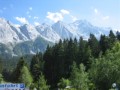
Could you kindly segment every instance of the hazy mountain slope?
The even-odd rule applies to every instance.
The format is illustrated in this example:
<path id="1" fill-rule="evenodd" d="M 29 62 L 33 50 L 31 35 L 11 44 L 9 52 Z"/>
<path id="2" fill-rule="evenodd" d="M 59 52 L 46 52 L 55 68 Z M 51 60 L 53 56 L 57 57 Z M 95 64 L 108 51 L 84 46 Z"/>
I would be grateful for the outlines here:
<path id="1" fill-rule="evenodd" d="M 32 41 L 27 41 L 20 43 L 17 44 L 13 49 L 14 54 L 22 56 L 23 55 L 30 54 L 34 54 L 38 52 L 44 52 L 46 49 L 47 45 L 53 45 L 53 43 L 49 42 L 44 39 L 40 37 L 36 38 L 34 41 L 30 40 Z"/>

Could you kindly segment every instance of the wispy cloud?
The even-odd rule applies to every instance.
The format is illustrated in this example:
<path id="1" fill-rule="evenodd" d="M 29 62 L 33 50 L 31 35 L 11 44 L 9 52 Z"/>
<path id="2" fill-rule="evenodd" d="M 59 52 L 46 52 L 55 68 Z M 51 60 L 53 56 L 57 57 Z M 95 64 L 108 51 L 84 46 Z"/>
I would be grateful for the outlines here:
<path id="1" fill-rule="evenodd" d="M 95 17 L 93 17 L 103 22 L 110 19 L 110 16 L 106 15 L 105 15 L 97 9 L 96 8 L 94 9 Z"/>
<path id="2" fill-rule="evenodd" d="M 39 17 L 35 16 L 34 15 L 34 19 L 39 19 Z"/>
<path id="3" fill-rule="evenodd" d="M 31 15 L 28 15 L 29 18 L 31 18 Z"/>
<path id="4" fill-rule="evenodd" d="M 94 10 L 95 14 L 98 14 L 98 9 L 95 8 Z"/>
<path id="5" fill-rule="evenodd" d="M 78 20 L 77 17 L 71 15 L 72 20 L 73 22 L 77 20 Z"/>
<path id="6" fill-rule="evenodd" d="M 62 9 L 58 12 L 47 12 L 47 14 L 46 18 L 49 19 L 49 20 L 54 22 L 61 21 L 65 20 L 73 22 L 77 20 L 78 20 L 78 18 L 74 16 L 70 13 L 70 11 L 63 9 Z M 66 18 L 66 16 L 67 16 L 67 17 Z"/>
<path id="7" fill-rule="evenodd" d="M 27 11 L 26 14 L 29 14 L 31 12 Z"/>
<path id="8" fill-rule="evenodd" d="M 102 12 L 101 15 L 97 16 L 96 16 L 91 20 L 93 24 L 98 26 L 105 27 L 109 27 L 113 28 L 113 31 L 115 29 L 120 30 L 119 27 L 120 23 L 119 25 L 119 21 L 118 18 L 112 16 L 106 15 L 105 16 Z"/>
<path id="9" fill-rule="evenodd" d="M 23 24 L 28 24 L 28 22 L 25 17 L 15 17 L 16 20 Z"/>
<path id="10" fill-rule="evenodd" d="M 47 16 L 46 17 L 52 21 L 55 22 L 64 20 L 63 19 L 63 17 L 61 13 L 57 13 L 47 12 Z"/>
<path id="11" fill-rule="evenodd" d="M 94 14 L 92 20 L 91 20 L 94 25 L 102 26 L 106 26 L 106 27 L 110 25 L 110 23 L 111 19 L 109 15 L 106 15 L 96 8 L 93 9 Z"/>
<path id="12" fill-rule="evenodd" d="M 14 23 L 15 27 L 20 27 L 20 25 L 19 24 L 15 24 Z"/>
<path id="13" fill-rule="evenodd" d="M 33 10 L 33 8 L 31 7 L 29 7 L 29 10 Z"/>
<path id="14" fill-rule="evenodd" d="M 109 16 L 105 16 L 101 19 L 106 20 L 107 20 L 111 17 Z"/>
<path id="15" fill-rule="evenodd" d="M 35 27 L 36 26 L 40 25 L 40 23 L 38 22 L 34 22 Z"/>
<path id="16" fill-rule="evenodd" d="M 67 10 L 63 9 L 59 11 L 64 15 L 67 14 L 69 14 L 71 13 Z"/>

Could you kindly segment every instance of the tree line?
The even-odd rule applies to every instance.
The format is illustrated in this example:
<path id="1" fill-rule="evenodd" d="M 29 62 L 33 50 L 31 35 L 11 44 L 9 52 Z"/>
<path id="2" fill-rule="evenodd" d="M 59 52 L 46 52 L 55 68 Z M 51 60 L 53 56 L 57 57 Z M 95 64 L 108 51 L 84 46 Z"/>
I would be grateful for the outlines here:
<path id="1" fill-rule="evenodd" d="M 10 70 L 3 69 L 2 62 L 0 62 L 0 74 L 0 82 L 7 82 L 20 83 L 25 83 L 28 88 L 29 86 L 32 90 L 35 86 L 38 90 L 52 90 L 56 88 L 60 88 L 62 90 L 68 86 L 72 89 L 69 90 L 108 90 L 112 88 L 112 84 L 116 82 L 119 87 L 120 81 L 120 69 L 119 71 L 120 65 L 120 42 L 119 44 L 120 38 L 120 34 L 118 31 L 115 35 L 112 30 L 111 30 L 108 36 L 102 34 L 98 40 L 93 34 L 90 34 L 90 36 L 88 40 L 84 40 L 81 36 L 79 40 L 70 38 L 70 39 L 61 40 L 53 46 L 48 45 L 46 51 L 43 53 L 38 53 L 31 58 L 31 61 L 29 66 L 25 61 L 26 61 L 24 57 L 21 57 L 16 66 L 16 67 Z"/>

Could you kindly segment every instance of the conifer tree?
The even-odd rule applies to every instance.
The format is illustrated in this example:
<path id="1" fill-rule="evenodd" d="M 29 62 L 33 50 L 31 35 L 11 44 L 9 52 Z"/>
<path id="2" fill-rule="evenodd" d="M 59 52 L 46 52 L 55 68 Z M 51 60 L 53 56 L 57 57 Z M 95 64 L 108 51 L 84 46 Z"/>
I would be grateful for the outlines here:
<path id="1" fill-rule="evenodd" d="M 94 57 L 98 57 L 100 52 L 100 48 L 99 43 L 95 36 L 92 34 L 90 34 L 90 38 L 88 39 L 88 43 L 91 49 L 91 52 Z"/>
<path id="2" fill-rule="evenodd" d="M 110 43 L 115 42 L 116 38 L 116 37 L 111 29 L 109 35 L 111 41 L 112 42 Z"/>
<path id="3" fill-rule="evenodd" d="M 100 49 L 103 53 L 104 54 L 108 48 L 109 49 L 110 49 L 109 38 L 107 36 L 103 35 L 101 35 L 99 43 L 100 45 Z"/>
<path id="4" fill-rule="evenodd" d="M 68 86 L 72 85 L 71 84 L 70 80 L 68 79 L 63 78 L 59 80 L 61 81 L 58 83 L 58 87 L 63 90 Z"/>
<path id="5" fill-rule="evenodd" d="M 120 32 L 118 31 L 117 30 L 116 35 L 117 39 L 120 41 Z"/>
<path id="6" fill-rule="evenodd" d="M 0 73 L 2 73 L 3 67 L 2 59 L 0 57 Z"/>
<path id="7" fill-rule="evenodd" d="M 3 83 L 3 77 L 1 73 L 0 76 L 0 83 Z"/>
<path id="8" fill-rule="evenodd" d="M 43 66 L 44 64 L 43 57 L 42 53 L 37 53 L 39 54 L 34 55 L 31 62 L 30 66 L 30 70 L 32 75 L 34 79 L 34 81 L 38 80 L 40 73 L 43 72 Z"/>
<path id="9" fill-rule="evenodd" d="M 79 49 L 77 62 L 78 66 L 81 62 L 82 63 L 86 66 L 87 66 L 87 64 L 91 55 L 90 49 L 87 44 L 87 41 L 84 41 L 82 37 L 80 37 L 79 45 Z"/>
<path id="10" fill-rule="evenodd" d="M 59 82 L 59 78 L 60 80 L 63 76 L 65 72 L 64 67 L 65 67 L 64 64 L 65 60 L 64 59 L 64 49 L 62 41 L 60 40 L 58 44 L 57 43 L 53 49 L 53 58 L 54 66 L 53 64 L 54 68 L 54 74 L 55 80 L 53 81 L 56 81 L 56 84 L 58 80 Z"/>
<path id="11" fill-rule="evenodd" d="M 25 87 L 29 87 L 31 84 L 33 80 L 29 70 L 27 67 L 28 66 L 23 66 L 22 68 L 18 79 L 20 83 L 23 83 L 27 86 Z"/>
<path id="12" fill-rule="evenodd" d="M 116 41 L 116 37 L 111 29 L 109 35 L 109 41 L 110 47 L 111 49 Z"/>
<path id="13" fill-rule="evenodd" d="M 21 68 L 22 70 L 23 66 L 27 66 L 26 65 L 25 61 L 23 57 L 21 57 L 17 64 L 16 68 L 15 69 L 12 74 L 13 78 L 13 82 L 19 82 L 19 80 L 18 80 L 21 72 Z"/>
<path id="14" fill-rule="evenodd" d="M 45 61 L 44 66 L 44 74 L 47 80 L 48 80 L 48 84 L 52 84 L 54 81 L 53 82 L 54 78 L 53 75 L 54 71 L 53 68 L 54 70 L 53 66 L 54 68 L 53 64 L 55 63 L 51 60 L 53 59 L 52 55 L 52 51 L 53 51 L 51 47 L 48 46 L 44 54 L 43 59 Z"/>
<path id="15" fill-rule="evenodd" d="M 76 59 L 77 51 L 77 47 L 71 37 L 68 43 L 68 46 L 66 47 L 65 54 L 65 74 L 68 78 L 70 76 L 71 66 L 74 60 L 75 62 L 77 58 Z"/>
<path id="16" fill-rule="evenodd" d="M 44 75 L 42 73 L 39 77 L 38 81 L 37 85 L 38 84 L 37 90 L 49 90 L 50 86 L 48 84 L 47 86 L 47 81 L 45 79 Z"/>

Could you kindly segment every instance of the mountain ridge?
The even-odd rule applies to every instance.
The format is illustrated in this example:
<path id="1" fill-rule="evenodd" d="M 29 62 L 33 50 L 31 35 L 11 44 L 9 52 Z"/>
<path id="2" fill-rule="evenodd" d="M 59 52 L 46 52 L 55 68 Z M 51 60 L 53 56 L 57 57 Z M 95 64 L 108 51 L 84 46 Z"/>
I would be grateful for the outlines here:
<path id="1" fill-rule="evenodd" d="M 24 54 L 35 53 L 39 51 L 43 52 L 47 46 L 46 44 L 50 44 L 51 45 L 58 42 L 61 38 L 61 40 L 72 38 L 77 38 L 78 40 L 81 36 L 85 39 L 88 39 L 90 33 L 94 34 L 97 38 L 102 34 L 108 35 L 110 28 L 103 28 L 92 25 L 92 24 L 85 20 L 78 20 L 72 23 L 68 24 L 65 23 L 61 21 L 59 21 L 51 25 L 46 24 L 46 23 L 39 25 L 35 26 L 30 24 L 25 24 L 18 27 L 17 27 L 9 21 L 5 20 L 4 18 L 0 18 L 0 43 L 6 47 L 7 47 L 6 52 L 9 52 L 15 55 L 17 52 L 19 56 L 19 53 L 23 52 Z M 23 51 L 15 52 L 16 51 L 15 49 L 16 47 Z M 28 51 L 26 51 L 26 49 L 23 49 L 25 44 L 25 48 L 26 47 Z M 26 44 L 25 43 L 29 42 L 29 44 Z M 10 49 L 11 51 L 7 50 Z M 36 48 L 38 49 L 33 49 Z M 30 44 L 32 45 L 29 45 Z M 40 47 L 37 47 L 38 46 Z M 35 48 L 32 48 L 33 47 Z"/>

